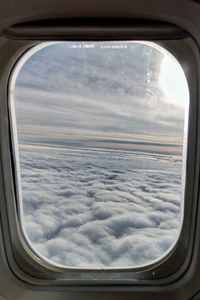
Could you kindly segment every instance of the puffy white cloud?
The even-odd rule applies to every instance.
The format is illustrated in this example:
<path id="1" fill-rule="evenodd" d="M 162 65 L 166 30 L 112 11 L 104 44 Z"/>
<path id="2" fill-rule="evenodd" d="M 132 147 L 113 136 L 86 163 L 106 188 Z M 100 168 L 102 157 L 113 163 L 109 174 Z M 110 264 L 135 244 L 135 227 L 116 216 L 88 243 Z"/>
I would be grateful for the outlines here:
<path id="1" fill-rule="evenodd" d="M 30 147 L 20 147 L 20 153 L 23 199 L 23 224 L 31 245 L 42 255 L 55 263 L 70 267 L 93 268 L 124 267 L 135 267 L 143 264 L 147 264 L 161 257 L 176 241 L 180 226 L 181 184 L 181 158 L 175 156 L 136 152 L 99 151 L 93 150 L 70 150 Z"/>

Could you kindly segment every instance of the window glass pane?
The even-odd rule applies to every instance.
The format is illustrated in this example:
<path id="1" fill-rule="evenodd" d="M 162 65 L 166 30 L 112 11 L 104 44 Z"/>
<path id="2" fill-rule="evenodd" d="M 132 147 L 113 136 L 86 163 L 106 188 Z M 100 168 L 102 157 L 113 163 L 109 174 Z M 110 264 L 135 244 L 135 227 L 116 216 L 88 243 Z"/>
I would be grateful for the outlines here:
<path id="1" fill-rule="evenodd" d="M 57 43 L 45 43 L 35 47 L 26 54 L 16 68 L 13 77 L 14 97 L 11 101 L 13 132 L 16 133 L 15 150 L 16 162 L 19 158 L 18 170 L 19 199 L 22 225 L 27 241 L 39 256 L 52 263 L 63 267 L 101 269 L 106 268 L 132 268 L 150 264 L 164 257 L 174 246 L 180 233 L 182 221 L 185 161 L 184 153 L 187 129 L 187 117 L 189 97 L 187 82 L 181 66 L 169 52 L 155 43 L 145 42 L 61 42 Z"/>

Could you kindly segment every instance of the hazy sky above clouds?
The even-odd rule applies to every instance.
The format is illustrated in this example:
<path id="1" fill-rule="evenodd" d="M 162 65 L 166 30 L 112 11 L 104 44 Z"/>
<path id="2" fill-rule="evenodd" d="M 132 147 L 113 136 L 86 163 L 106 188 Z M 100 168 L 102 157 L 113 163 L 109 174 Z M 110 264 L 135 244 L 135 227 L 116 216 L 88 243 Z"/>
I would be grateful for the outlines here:
<path id="1" fill-rule="evenodd" d="M 136 148 L 134 141 L 140 141 L 142 146 L 144 141 L 162 144 L 172 144 L 170 151 L 177 153 L 179 146 L 176 150 L 173 146 L 182 144 L 184 121 L 184 109 L 188 98 L 183 92 L 187 93 L 187 85 L 182 71 L 174 59 L 169 54 L 165 55 L 160 48 L 153 43 L 109 42 L 82 43 L 64 42 L 49 44 L 35 53 L 27 60 L 18 74 L 15 86 L 15 102 L 18 132 L 21 143 L 38 143 L 59 145 L 99 147 L 114 147 L 128 149 Z"/>

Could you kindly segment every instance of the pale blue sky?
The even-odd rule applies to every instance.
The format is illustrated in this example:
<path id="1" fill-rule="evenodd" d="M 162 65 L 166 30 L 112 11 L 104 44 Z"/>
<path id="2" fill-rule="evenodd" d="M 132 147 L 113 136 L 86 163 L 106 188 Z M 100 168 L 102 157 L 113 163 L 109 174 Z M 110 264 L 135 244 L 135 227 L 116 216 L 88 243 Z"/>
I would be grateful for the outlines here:
<path id="1" fill-rule="evenodd" d="M 177 78 L 177 67 L 175 61 L 172 70 L 172 81 L 164 85 L 162 74 L 164 61 L 168 63 L 171 58 L 167 56 L 158 48 L 151 43 L 124 43 L 120 42 L 110 43 L 102 42 L 90 43 L 66 42 L 64 43 L 54 43 L 37 51 L 22 67 L 17 78 L 15 88 L 15 102 L 19 139 L 21 143 L 40 143 L 80 145 L 84 146 L 88 144 L 91 148 L 94 141 L 105 139 L 121 141 L 135 141 L 135 140 L 156 142 L 160 144 L 165 143 L 176 144 L 182 144 L 184 121 L 184 105 L 180 106 L 183 96 L 179 90 L 175 91 L 174 87 L 179 83 L 174 82 Z M 116 143 L 112 146 L 123 148 L 124 143 Z M 172 92 L 167 94 L 166 87 L 170 92 L 170 83 Z M 170 78 L 170 72 L 166 78 Z"/>

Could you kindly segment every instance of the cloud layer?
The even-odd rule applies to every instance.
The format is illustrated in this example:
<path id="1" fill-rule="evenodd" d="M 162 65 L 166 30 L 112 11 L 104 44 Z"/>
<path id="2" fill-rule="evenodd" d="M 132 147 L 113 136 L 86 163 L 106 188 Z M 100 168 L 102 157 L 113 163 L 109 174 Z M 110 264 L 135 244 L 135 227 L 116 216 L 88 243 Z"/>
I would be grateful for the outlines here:
<path id="1" fill-rule="evenodd" d="M 92 268 L 127 267 L 134 267 L 144 264 L 148 264 L 160 258 L 173 244 L 176 240 L 180 224 L 181 184 L 181 159 L 175 156 L 168 156 L 152 154 L 111 151 L 78 150 L 72 149 L 64 150 L 27 147 L 20 151 L 22 180 L 23 202 L 24 215 L 23 220 L 24 227 L 31 244 L 40 254 L 54 262 L 69 267 Z"/>

